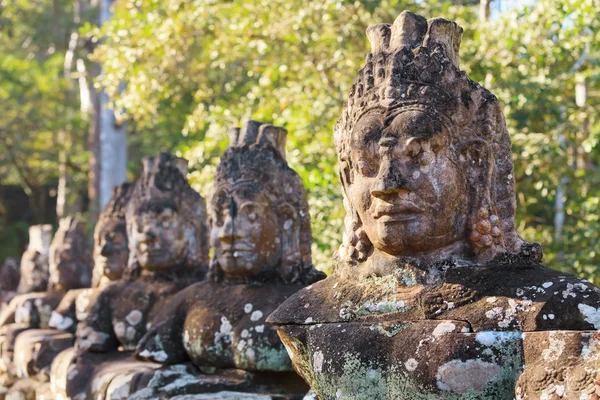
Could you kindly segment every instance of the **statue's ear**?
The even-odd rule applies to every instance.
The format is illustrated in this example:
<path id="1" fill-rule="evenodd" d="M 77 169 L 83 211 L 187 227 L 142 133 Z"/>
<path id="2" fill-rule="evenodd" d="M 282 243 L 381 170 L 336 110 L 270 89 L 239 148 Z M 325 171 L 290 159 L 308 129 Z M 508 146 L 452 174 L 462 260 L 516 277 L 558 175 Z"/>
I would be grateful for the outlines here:
<path id="1" fill-rule="evenodd" d="M 294 206 L 288 203 L 283 203 L 278 208 L 278 213 L 281 225 L 282 257 L 280 270 L 280 274 L 284 281 L 289 282 L 294 281 L 299 273 L 298 265 L 301 264 L 300 243 L 300 222 L 298 214 Z"/>

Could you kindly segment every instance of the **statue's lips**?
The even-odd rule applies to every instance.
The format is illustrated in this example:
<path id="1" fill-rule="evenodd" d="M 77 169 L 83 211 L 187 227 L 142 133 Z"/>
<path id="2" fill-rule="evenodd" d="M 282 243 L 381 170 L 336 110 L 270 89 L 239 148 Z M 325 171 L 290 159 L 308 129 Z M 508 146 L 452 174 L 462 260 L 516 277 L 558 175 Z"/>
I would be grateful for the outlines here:
<path id="1" fill-rule="evenodd" d="M 254 251 L 254 249 L 248 247 L 242 246 L 234 246 L 236 247 L 222 248 L 221 247 L 221 252 L 223 255 L 228 256 L 237 257 L 238 255 L 250 253 Z"/>
<path id="2" fill-rule="evenodd" d="M 399 205 L 395 205 L 387 207 L 379 207 L 375 209 L 373 216 L 377 221 L 384 222 L 407 221 L 416 218 L 420 214 L 422 214 L 422 209 L 411 203 L 406 203 Z"/>

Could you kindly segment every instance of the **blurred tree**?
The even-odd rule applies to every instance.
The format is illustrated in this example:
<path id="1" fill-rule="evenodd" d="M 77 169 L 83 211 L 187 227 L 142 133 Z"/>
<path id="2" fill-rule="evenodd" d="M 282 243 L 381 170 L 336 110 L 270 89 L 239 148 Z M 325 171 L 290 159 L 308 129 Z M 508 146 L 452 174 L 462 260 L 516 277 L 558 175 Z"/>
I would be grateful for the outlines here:
<path id="1" fill-rule="evenodd" d="M 28 196 L 32 213 L 32 223 L 47 222 L 49 216 L 44 215 L 45 207 L 40 202 L 45 197 L 40 195 L 43 186 L 49 184 L 56 185 L 61 170 L 63 175 L 73 172 L 71 184 L 75 187 L 71 194 L 78 194 L 83 182 L 80 172 L 85 169 L 86 155 L 82 133 L 85 125 L 79 113 L 79 98 L 70 95 L 75 89 L 71 81 L 64 78 L 65 57 L 68 51 L 71 32 L 79 30 L 73 18 L 74 10 L 73 0 L 47 0 L 41 1 L 19 0 L 0 2 L 0 52 L 4 55 L 0 61 L 0 74 L 2 81 L 0 88 L 0 142 L 4 150 L 0 155 L 0 176 L 2 185 L 15 184 L 22 186 Z M 71 204 L 77 202 L 77 198 L 70 198 Z"/>

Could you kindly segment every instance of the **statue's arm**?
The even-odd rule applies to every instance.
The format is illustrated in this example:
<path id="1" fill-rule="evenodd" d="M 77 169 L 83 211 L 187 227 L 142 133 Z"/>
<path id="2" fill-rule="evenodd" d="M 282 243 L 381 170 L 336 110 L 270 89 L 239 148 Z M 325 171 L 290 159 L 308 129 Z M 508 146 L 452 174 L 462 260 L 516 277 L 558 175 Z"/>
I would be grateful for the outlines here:
<path id="1" fill-rule="evenodd" d="M 53 310 L 49 323 L 49 327 L 57 329 L 72 332 L 76 330 L 77 323 L 76 312 L 76 301 L 78 297 L 85 289 L 75 289 L 69 291 L 62 299 L 58 306 Z"/>
<path id="2" fill-rule="evenodd" d="M 17 307 L 20 303 L 19 298 L 22 296 L 17 296 L 12 299 L 4 310 L 0 314 L 0 327 L 13 323 L 15 323 L 15 316 Z"/>
<path id="3" fill-rule="evenodd" d="M 91 308 L 86 318 L 78 324 L 76 335 L 76 347 L 81 351 L 104 352 L 114 350 L 118 348 L 118 340 L 114 331 L 112 321 L 112 311 L 111 300 L 113 297 L 113 291 L 111 287 L 106 287 L 98 297 Z"/>
<path id="4" fill-rule="evenodd" d="M 176 364 L 185 362 L 189 360 L 183 344 L 183 331 L 185 322 L 189 307 L 190 296 L 194 296 L 190 286 L 189 288 L 180 292 L 153 318 L 151 327 L 139 342 L 135 353 L 137 357 L 148 360 L 164 364 Z"/>

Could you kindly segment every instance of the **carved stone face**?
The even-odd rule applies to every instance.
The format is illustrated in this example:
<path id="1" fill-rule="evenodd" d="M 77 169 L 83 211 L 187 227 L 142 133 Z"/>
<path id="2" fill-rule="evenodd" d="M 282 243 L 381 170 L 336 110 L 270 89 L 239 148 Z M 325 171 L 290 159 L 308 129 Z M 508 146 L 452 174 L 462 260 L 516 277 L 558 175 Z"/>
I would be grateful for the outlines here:
<path id="1" fill-rule="evenodd" d="M 48 280 L 48 267 L 47 258 L 36 250 L 27 249 L 22 256 L 20 265 L 21 277 L 21 289 L 29 291 L 44 291 L 46 288 Z"/>
<path id="2" fill-rule="evenodd" d="M 102 275 L 110 280 L 120 279 L 127 264 L 129 252 L 126 230 L 126 224 L 124 220 L 113 221 L 103 224 L 96 233 L 94 253 L 94 268 L 98 271 L 99 275 Z"/>
<path id="3" fill-rule="evenodd" d="M 215 252 L 215 256 L 226 277 L 232 279 L 257 276 L 263 272 L 272 268 L 280 261 L 282 254 L 282 247 L 279 220 L 277 212 L 264 193 L 247 190 L 242 187 L 232 192 L 223 189 L 216 194 L 217 204 L 214 210 L 211 232 L 211 245 Z"/>
<path id="4" fill-rule="evenodd" d="M 81 286 L 82 263 L 79 255 L 75 254 L 76 250 L 76 246 L 73 246 L 71 238 L 66 238 L 62 246 L 57 247 L 51 254 L 50 267 L 50 280 L 54 289 L 59 290 L 67 290 Z"/>
<path id="5" fill-rule="evenodd" d="M 184 262 L 186 254 L 186 242 L 184 226 L 184 221 L 174 205 L 165 204 L 143 207 L 137 215 L 132 219 L 131 242 L 130 248 L 135 251 L 137 260 L 141 268 L 151 271 L 162 271 L 180 265 Z"/>
<path id="6" fill-rule="evenodd" d="M 451 151 L 449 134 L 441 122 L 429 113 L 413 110 L 399 113 L 386 128 L 381 113 L 373 113 L 364 115 L 353 129 L 351 157 L 353 178 L 348 190 L 348 195 L 361 220 L 366 234 L 376 249 L 395 256 L 410 256 L 438 250 L 465 239 L 468 202 L 464 176 L 456 158 Z"/>

